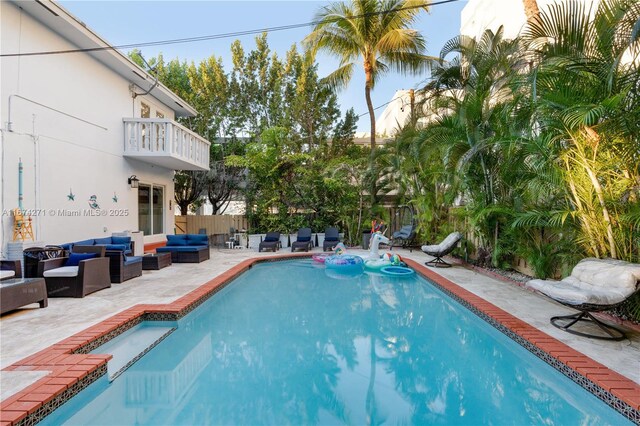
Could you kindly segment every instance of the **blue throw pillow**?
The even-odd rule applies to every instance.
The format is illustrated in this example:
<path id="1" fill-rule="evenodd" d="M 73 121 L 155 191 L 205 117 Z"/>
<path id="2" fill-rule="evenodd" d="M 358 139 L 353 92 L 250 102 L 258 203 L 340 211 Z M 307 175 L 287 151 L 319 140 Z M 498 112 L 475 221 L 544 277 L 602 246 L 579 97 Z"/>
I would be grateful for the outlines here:
<path id="1" fill-rule="evenodd" d="M 167 246 L 186 246 L 187 242 L 186 235 L 167 235 Z"/>
<path id="2" fill-rule="evenodd" d="M 307 242 L 311 240 L 311 237 L 299 237 L 298 236 L 297 241 L 302 242 Z"/>
<path id="3" fill-rule="evenodd" d="M 65 262 L 65 266 L 79 266 L 79 262 L 85 260 L 94 258 L 98 257 L 98 253 L 70 253 L 70 254 L 66 263 Z"/>
<path id="4" fill-rule="evenodd" d="M 123 244 L 108 244 L 105 246 L 105 250 L 114 250 L 123 251 L 123 252 L 127 250 L 127 245 Z"/>
<path id="5" fill-rule="evenodd" d="M 131 237 L 126 237 L 112 236 L 111 239 L 111 243 L 114 244 L 130 244 L 131 242 Z"/>
<path id="6" fill-rule="evenodd" d="M 97 245 L 105 245 L 112 244 L 112 238 L 110 237 L 107 237 L 103 238 L 98 238 L 93 241 L 95 241 L 94 244 Z"/>
<path id="7" fill-rule="evenodd" d="M 265 237 L 264 242 L 274 242 L 279 241 L 279 239 L 274 237 Z"/>

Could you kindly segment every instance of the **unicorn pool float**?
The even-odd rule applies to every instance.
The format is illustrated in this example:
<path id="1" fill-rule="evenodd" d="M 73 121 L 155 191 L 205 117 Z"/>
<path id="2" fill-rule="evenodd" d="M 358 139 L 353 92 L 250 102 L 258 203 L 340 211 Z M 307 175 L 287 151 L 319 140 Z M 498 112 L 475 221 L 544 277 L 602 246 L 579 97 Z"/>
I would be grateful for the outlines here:
<path id="1" fill-rule="evenodd" d="M 379 252 L 379 246 L 381 243 L 390 244 L 390 240 L 379 231 L 372 233 L 370 241 L 370 250 L 365 262 L 365 269 L 369 271 L 377 271 L 386 266 L 392 266 L 391 257 L 389 254 L 381 255 Z"/>
<path id="2" fill-rule="evenodd" d="M 400 276 L 405 276 L 413 274 L 413 270 L 404 266 L 406 266 L 398 254 L 386 253 L 380 256 L 379 249 L 379 243 L 390 244 L 390 240 L 379 231 L 372 233 L 370 244 L 370 252 L 364 264 L 365 270 L 369 272 L 381 272 L 387 275 Z"/>

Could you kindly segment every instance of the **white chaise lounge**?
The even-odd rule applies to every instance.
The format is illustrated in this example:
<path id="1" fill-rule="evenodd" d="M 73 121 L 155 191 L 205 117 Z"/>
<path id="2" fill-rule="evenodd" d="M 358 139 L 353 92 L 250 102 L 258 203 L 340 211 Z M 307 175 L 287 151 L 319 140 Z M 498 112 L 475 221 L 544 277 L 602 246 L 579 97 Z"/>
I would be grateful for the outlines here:
<path id="1" fill-rule="evenodd" d="M 576 314 L 552 317 L 550 321 L 555 326 L 570 333 L 588 337 L 609 340 L 621 340 L 625 338 L 624 333 L 617 328 L 603 323 L 590 314 L 594 312 L 611 309 L 623 303 L 636 292 L 640 290 L 640 265 L 619 260 L 587 258 L 579 262 L 574 268 L 571 275 L 560 281 L 534 279 L 526 283 L 526 287 L 536 290 L 550 298 L 566 306 L 579 310 Z M 607 334 L 596 334 L 570 329 L 574 325 L 580 321 L 592 322 Z"/>

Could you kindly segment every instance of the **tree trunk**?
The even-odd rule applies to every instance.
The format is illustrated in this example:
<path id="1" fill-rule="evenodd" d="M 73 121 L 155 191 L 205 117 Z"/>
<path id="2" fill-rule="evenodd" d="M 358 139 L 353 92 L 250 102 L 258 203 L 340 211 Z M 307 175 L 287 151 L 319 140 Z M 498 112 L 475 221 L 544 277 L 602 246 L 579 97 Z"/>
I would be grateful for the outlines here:
<path id="1" fill-rule="evenodd" d="M 189 203 L 188 201 L 182 201 L 178 203 L 176 200 L 176 202 L 180 209 L 180 215 L 183 216 L 187 215 Z"/>
<path id="2" fill-rule="evenodd" d="M 375 118 L 373 105 L 371 99 L 372 75 L 371 66 L 366 60 L 364 65 L 365 71 L 365 96 L 369 114 L 370 120 L 370 144 L 372 151 L 375 149 L 376 142 L 375 137 L 376 137 L 375 132 L 376 132 L 375 125 Z"/>
<path id="3" fill-rule="evenodd" d="M 536 0 L 523 0 L 524 10 L 527 19 L 527 23 L 531 23 L 537 21 L 539 18 L 540 12 Z"/>

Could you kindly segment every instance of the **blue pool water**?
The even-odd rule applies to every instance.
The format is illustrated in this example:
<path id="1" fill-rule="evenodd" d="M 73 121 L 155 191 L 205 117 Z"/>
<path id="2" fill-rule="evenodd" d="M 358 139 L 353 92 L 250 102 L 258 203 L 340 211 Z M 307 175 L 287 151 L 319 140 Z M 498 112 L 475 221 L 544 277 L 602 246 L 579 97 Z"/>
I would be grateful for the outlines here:
<path id="1" fill-rule="evenodd" d="M 613 425 L 628 424 L 626 419 L 415 274 L 405 279 L 366 274 L 343 280 L 326 275 L 324 269 L 308 259 L 256 265 L 179 322 L 158 324 L 177 328 L 112 382 L 103 377 L 46 418 L 43 424 L 114 425 L 145 425 L 372 424 Z M 127 345 L 111 342 L 109 347 Z"/>

